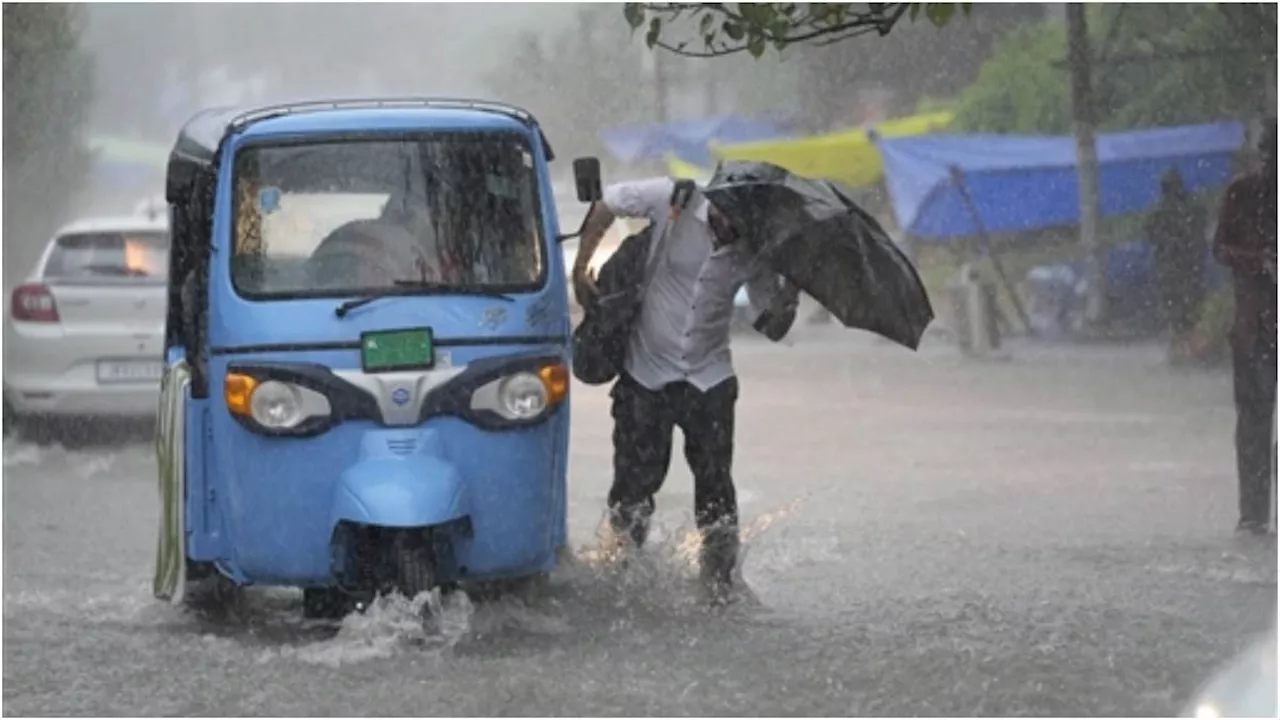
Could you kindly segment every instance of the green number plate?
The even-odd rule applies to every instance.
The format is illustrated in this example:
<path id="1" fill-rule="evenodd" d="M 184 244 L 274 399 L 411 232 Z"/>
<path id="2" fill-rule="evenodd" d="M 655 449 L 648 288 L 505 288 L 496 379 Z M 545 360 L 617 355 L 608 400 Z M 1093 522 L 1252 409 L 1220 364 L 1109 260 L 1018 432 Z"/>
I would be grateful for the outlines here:
<path id="1" fill-rule="evenodd" d="M 433 334 L 429 328 L 366 332 L 361 335 L 362 370 L 369 373 L 432 368 L 435 360 L 434 353 Z"/>

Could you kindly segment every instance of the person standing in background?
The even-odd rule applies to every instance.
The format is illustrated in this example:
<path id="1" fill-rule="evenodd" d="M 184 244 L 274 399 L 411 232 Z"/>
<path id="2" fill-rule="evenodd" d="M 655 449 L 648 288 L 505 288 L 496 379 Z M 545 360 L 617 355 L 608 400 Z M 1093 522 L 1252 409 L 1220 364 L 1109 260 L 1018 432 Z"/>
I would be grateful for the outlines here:
<path id="1" fill-rule="evenodd" d="M 1170 336 L 1170 360 L 1176 364 L 1187 357 L 1190 335 L 1198 320 L 1205 293 L 1206 217 L 1186 188 L 1182 178 L 1176 169 L 1172 169 L 1161 179 L 1162 199 L 1147 221 L 1147 238 L 1153 247 L 1162 304 L 1165 310 Z"/>
<path id="2" fill-rule="evenodd" d="M 1277 139 L 1275 118 L 1269 120 L 1260 143 L 1261 167 L 1237 177 L 1228 188 L 1223 199 L 1213 245 L 1215 259 L 1232 270 L 1236 314 L 1231 332 L 1235 402 L 1237 410 L 1236 444 L 1240 515 L 1239 531 L 1257 534 L 1266 533 L 1270 511 L 1271 451 L 1277 381 L 1277 296 L 1276 273 L 1277 241 Z"/>

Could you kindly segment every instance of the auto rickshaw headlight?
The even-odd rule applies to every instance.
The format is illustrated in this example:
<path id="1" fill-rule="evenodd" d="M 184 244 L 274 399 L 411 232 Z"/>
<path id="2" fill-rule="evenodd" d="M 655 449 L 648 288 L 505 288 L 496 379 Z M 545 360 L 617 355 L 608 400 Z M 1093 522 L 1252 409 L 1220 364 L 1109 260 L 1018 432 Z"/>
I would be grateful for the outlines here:
<path id="1" fill-rule="evenodd" d="M 297 428 L 309 419 L 329 417 L 332 411 L 330 402 L 325 395 L 315 390 L 279 380 L 262 380 L 251 375 L 233 372 L 227 375 L 224 392 L 228 410 L 233 414 L 261 428 L 269 430 L 289 430 Z"/>
<path id="2" fill-rule="evenodd" d="M 546 386 L 538 375 L 522 372 L 503 379 L 498 387 L 499 413 L 511 420 L 525 420 L 534 418 L 542 414 L 550 403 L 550 396 Z"/>
<path id="3" fill-rule="evenodd" d="M 519 371 L 491 381 L 475 389 L 471 397 L 471 409 L 491 412 L 508 421 L 519 423 L 537 421 L 566 399 L 569 387 L 569 370 L 563 363 L 548 363 L 534 369 Z"/>
<path id="4" fill-rule="evenodd" d="M 271 380 L 260 384 L 252 393 L 250 405 L 251 416 L 256 422 L 265 427 L 275 429 L 296 427 L 305 417 L 299 389 L 294 386 L 278 381 Z"/>

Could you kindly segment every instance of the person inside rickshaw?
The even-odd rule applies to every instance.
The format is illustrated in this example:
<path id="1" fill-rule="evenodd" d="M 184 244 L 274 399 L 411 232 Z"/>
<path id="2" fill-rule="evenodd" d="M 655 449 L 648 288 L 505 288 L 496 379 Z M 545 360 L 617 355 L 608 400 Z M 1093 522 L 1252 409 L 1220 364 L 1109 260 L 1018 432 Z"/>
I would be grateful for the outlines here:
<path id="1" fill-rule="evenodd" d="M 377 288 L 392 287 L 399 281 L 430 280 L 432 264 L 427 254 L 407 229 L 379 218 L 374 220 L 356 220 L 345 223 L 334 230 L 319 244 L 307 262 L 307 271 L 314 290 L 340 290 L 356 288 Z"/>

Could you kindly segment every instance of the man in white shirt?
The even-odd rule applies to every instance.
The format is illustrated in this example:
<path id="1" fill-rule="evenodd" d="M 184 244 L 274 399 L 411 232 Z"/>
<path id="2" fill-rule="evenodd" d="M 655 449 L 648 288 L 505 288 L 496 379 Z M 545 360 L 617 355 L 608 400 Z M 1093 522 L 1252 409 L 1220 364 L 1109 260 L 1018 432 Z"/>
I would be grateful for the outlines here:
<path id="1" fill-rule="evenodd" d="M 592 254 L 616 217 L 647 218 L 653 226 L 651 273 L 627 350 L 624 369 L 611 391 L 614 428 L 614 479 L 608 500 L 612 525 L 618 536 L 629 536 L 637 546 L 645 541 L 656 494 L 664 482 L 669 465 L 674 426 L 680 426 L 685 437 L 685 455 L 695 479 L 695 518 L 703 534 L 702 577 L 714 602 L 727 600 L 738 552 L 738 512 L 732 474 L 734 408 L 738 391 L 729 345 L 735 293 L 746 283 L 754 327 L 775 341 L 783 338 L 795 319 L 797 291 L 757 262 L 726 219 L 696 189 L 683 209 L 676 206 L 676 183 L 665 177 L 611 185 L 589 214 L 573 271 L 575 290 L 583 306 L 593 300 L 595 288 L 588 271 Z"/>

